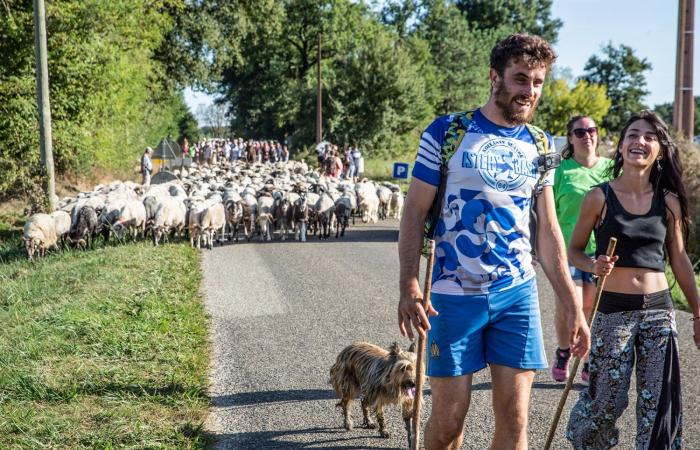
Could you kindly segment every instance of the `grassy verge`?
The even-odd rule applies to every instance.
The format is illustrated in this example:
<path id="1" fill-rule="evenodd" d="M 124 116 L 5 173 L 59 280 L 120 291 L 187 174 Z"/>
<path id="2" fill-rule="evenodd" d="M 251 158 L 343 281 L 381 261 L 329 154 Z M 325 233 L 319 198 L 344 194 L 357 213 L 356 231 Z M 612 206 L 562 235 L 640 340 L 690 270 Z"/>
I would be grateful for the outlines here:
<path id="1" fill-rule="evenodd" d="M 203 448 L 207 443 L 201 428 L 207 411 L 206 382 L 207 352 L 205 336 L 205 316 L 198 292 L 200 277 L 197 253 L 185 245 L 165 245 L 156 249 L 146 243 L 104 247 L 92 251 L 55 253 L 31 265 L 15 248 L 14 239 L 6 237 L 0 246 L 0 321 L 0 423 L 0 448 Z"/>
<path id="2" fill-rule="evenodd" d="M 667 266 L 666 270 L 666 274 L 669 284 L 676 309 L 686 311 L 690 311 L 690 309 L 684 295 L 675 279 L 670 267 Z M 696 284 L 700 289 L 700 274 L 696 273 L 695 276 Z"/>
<path id="3" fill-rule="evenodd" d="M 413 168 L 414 156 L 407 156 L 388 159 L 365 159 L 365 170 L 363 177 L 376 181 L 388 181 L 400 185 L 405 193 L 408 188 L 409 179 L 397 179 L 393 178 L 393 164 L 396 162 L 402 162 L 409 163 L 409 175 Z"/>

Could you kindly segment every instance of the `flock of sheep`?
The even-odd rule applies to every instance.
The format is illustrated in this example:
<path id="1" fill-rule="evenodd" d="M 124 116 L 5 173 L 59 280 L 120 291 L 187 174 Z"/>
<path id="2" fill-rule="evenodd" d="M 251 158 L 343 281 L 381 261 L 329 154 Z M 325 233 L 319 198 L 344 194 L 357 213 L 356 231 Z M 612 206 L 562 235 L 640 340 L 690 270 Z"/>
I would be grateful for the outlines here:
<path id="1" fill-rule="evenodd" d="M 379 184 L 365 179 L 357 183 L 325 177 L 303 162 L 291 161 L 272 164 L 251 164 L 240 161 L 230 162 L 226 161 L 214 166 L 195 164 L 172 173 L 178 178 L 166 183 L 144 186 L 128 181 L 116 181 L 59 201 L 58 211 L 48 214 L 34 214 L 26 222 L 22 239 L 30 260 L 60 245 L 80 248 L 93 247 L 95 238 L 102 236 L 105 242 L 112 236 L 123 242 L 128 236 L 132 239 L 150 237 L 156 246 L 174 236 L 184 239 L 188 235 L 191 246 L 212 248 L 215 242 L 238 241 L 241 236 L 249 241 L 257 236 L 261 240 L 271 241 L 275 235 L 282 240 L 291 237 L 304 242 L 309 232 L 326 240 L 334 230 L 336 238 L 343 235 L 350 222 L 354 224 L 356 215 L 366 222 L 400 216 L 404 198 L 400 187 L 390 183 Z"/>

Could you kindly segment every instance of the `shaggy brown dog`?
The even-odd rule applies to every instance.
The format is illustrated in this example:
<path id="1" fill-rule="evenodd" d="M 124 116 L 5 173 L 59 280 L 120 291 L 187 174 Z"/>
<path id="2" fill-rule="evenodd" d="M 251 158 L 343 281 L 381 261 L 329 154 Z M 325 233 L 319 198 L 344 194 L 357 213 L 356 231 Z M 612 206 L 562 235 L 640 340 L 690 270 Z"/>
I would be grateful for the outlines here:
<path id="1" fill-rule="evenodd" d="M 353 424 L 349 411 L 350 402 L 356 397 L 360 397 L 364 420 L 362 424 L 368 428 L 376 428 L 369 416 L 369 409 L 373 408 L 378 422 L 380 435 L 385 438 L 389 436 L 385 429 L 384 410 L 385 405 L 400 403 L 410 448 L 411 436 L 411 421 L 413 410 L 413 400 L 415 396 L 416 370 L 416 357 L 413 343 L 408 351 L 404 351 L 395 342 L 388 351 L 375 345 L 364 342 L 355 342 L 344 349 L 338 356 L 336 362 L 330 369 L 330 381 L 341 400 L 336 406 L 343 408 L 345 430 L 352 430 Z"/>

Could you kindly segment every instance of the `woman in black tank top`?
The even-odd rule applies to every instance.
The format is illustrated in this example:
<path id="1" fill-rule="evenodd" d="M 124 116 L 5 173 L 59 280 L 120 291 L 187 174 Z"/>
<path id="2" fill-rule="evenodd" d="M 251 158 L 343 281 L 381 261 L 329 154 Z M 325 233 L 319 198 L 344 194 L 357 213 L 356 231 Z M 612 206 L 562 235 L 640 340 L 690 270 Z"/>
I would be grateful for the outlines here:
<path id="1" fill-rule="evenodd" d="M 682 170 L 676 145 L 671 138 L 666 125 L 655 113 L 643 111 L 630 119 L 622 130 L 612 169 L 612 181 L 598 186 L 589 192 L 583 202 L 569 248 L 569 262 L 581 270 L 607 276 L 597 315 L 591 328 L 590 383 L 587 390 L 582 391 L 569 419 L 567 437 L 576 449 L 607 449 L 617 445 L 620 435 L 615 423 L 626 408 L 631 374 L 635 370 L 638 383 L 636 449 L 677 449 L 682 445 L 681 395 L 675 314 L 664 271 L 668 262 L 691 308 L 694 327 L 694 342 L 700 350 L 700 300 L 691 263 L 685 249 L 689 225 L 687 199 L 681 178 Z M 595 233 L 597 251 L 595 260 L 583 253 L 591 232 Z M 610 258 L 603 254 L 611 237 L 617 237 L 616 257 Z"/>

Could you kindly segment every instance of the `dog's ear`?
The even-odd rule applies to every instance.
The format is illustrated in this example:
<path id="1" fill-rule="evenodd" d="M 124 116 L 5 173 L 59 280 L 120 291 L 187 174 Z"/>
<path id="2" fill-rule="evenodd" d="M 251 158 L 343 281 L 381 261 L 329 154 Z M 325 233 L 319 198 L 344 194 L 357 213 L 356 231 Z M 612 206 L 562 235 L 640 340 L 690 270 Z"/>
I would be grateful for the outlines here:
<path id="1" fill-rule="evenodd" d="M 410 352 L 415 353 L 416 351 L 416 341 L 414 340 L 409 347 L 407 351 Z"/>
<path id="2" fill-rule="evenodd" d="M 401 351 L 401 349 L 398 343 L 394 341 L 390 348 L 390 353 L 393 355 L 398 355 Z"/>

